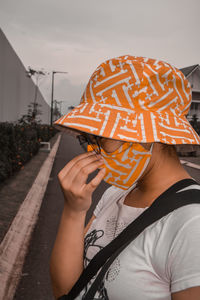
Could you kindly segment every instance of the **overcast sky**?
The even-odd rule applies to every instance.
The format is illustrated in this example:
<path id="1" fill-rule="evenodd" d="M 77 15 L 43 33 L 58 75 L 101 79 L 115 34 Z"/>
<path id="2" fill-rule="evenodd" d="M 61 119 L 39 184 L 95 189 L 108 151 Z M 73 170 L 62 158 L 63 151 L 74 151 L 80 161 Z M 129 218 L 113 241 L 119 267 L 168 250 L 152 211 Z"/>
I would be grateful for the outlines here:
<path id="1" fill-rule="evenodd" d="M 108 58 L 126 54 L 162 59 L 180 68 L 200 63 L 200 40 L 199 36 L 200 20 L 199 14 L 200 8 L 200 0 L 56 0 L 0 0 L 0 25 L 5 34 L 26 68 L 30 66 L 37 69 L 67 71 L 69 74 L 55 74 L 55 100 L 65 100 L 63 107 L 63 113 L 69 105 L 77 105 L 90 75 L 101 62 Z M 40 80 L 40 88 L 47 102 L 50 103 L 51 85 L 51 77 L 48 75 Z"/>

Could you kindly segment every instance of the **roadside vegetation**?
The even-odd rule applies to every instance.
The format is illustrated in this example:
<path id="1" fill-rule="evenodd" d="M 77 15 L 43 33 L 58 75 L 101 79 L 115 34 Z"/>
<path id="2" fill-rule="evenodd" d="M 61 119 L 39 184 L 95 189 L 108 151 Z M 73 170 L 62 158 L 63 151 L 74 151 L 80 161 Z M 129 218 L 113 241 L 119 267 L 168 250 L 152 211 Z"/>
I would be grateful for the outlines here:
<path id="1" fill-rule="evenodd" d="M 42 122 L 36 118 L 40 115 L 39 111 L 34 108 L 29 107 L 27 115 L 23 115 L 18 121 L 14 123 L 6 122 L 0 123 L 0 183 L 4 181 L 11 176 L 16 172 L 24 168 L 24 166 L 33 156 L 37 154 L 41 146 L 40 142 L 48 142 L 58 131 L 53 127 L 47 124 L 39 124 Z"/>

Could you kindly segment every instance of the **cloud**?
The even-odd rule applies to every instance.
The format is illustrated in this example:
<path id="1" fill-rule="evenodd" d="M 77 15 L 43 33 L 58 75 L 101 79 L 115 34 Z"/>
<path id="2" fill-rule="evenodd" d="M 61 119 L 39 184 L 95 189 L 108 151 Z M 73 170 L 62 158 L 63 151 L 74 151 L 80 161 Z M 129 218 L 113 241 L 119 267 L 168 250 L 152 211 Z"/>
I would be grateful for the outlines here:
<path id="1" fill-rule="evenodd" d="M 22 0 L 15 1 L 5 0 L 0 3 L 0 22 L 5 33 L 19 56 L 26 67 L 30 65 L 34 68 L 43 68 L 49 71 L 55 70 L 68 71 L 68 89 L 69 99 L 75 100 L 77 96 L 75 90 L 80 91 L 81 87 L 85 85 L 94 69 L 103 61 L 108 58 L 125 54 L 138 55 L 162 59 L 171 63 L 178 67 L 183 67 L 199 63 L 200 41 L 197 37 L 199 25 L 199 14 L 200 4 L 199 0 L 100 0 L 58 0 L 36 0 L 32 1 Z M 64 91 L 65 81 L 60 81 L 58 88 Z"/>
<path id="2" fill-rule="evenodd" d="M 187 22 L 188 18 L 193 24 L 198 22 L 198 12 L 197 8 L 200 8 L 199 1 L 195 0 L 190 1 L 184 0 L 170 0 L 166 1 L 154 0 L 127 0 L 123 1 L 119 0 L 103 0 L 99 1 L 91 0 L 61 0 L 56 2 L 53 0 L 34 1 L 20 0 L 16 1 L 8 0 L 1 5 L 1 9 L 7 16 L 8 22 L 21 24 L 23 30 L 43 39 L 54 39 L 54 41 L 63 41 L 63 39 L 71 42 L 90 43 L 95 36 L 100 40 L 109 39 L 114 40 L 123 37 L 131 36 L 134 37 L 150 37 L 154 38 L 161 37 L 167 37 L 175 31 L 179 32 L 184 28 L 189 27 Z"/>

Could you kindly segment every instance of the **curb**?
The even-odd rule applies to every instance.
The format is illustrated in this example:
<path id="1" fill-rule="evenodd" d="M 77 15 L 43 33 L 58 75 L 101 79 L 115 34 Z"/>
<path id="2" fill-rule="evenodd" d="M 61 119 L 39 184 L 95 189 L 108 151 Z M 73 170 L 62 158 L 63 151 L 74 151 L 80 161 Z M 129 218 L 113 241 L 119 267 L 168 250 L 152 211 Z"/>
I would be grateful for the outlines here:
<path id="1" fill-rule="evenodd" d="M 180 160 L 180 161 L 182 164 L 195 169 L 200 169 L 200 165 L 187 161 L 183 160 Z"/>
<path id="2" fill-rule="evenodd" d="M 61 137 L 61 135 L 59 135 L 51 151 L 41 167 L 39 172 L 34 182 L 25 199 L 21 205 L 13 221 L 0 246 L 0 283 L 1 281 L 0 290 L 0 300 L 12 300 L 14 296 L 18 283 L 20 279 L 24 261 L 28 248 L 31 235 L 37 221 L 38 215 L 46 189 L 53 164 L 59 145 Z"/>

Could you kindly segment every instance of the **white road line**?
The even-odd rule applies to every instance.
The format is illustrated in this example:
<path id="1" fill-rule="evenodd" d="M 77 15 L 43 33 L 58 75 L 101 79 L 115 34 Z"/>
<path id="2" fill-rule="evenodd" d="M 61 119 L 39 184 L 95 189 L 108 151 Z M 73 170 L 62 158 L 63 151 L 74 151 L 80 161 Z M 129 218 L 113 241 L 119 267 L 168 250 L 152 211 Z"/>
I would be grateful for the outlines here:
<path id="1" fill-rule="evenodd" d="M 0 290 L 0 300 L 12 300 L 19 281 L 20 279 L 24 261 L 27 252 L 31 234 L 34 228 L 37 221 L 38 215 L 46 189 L 53 164 L 54 160 L 60 141 L 61 136 L 59 135 L 51 151 L 42 166 L 34 182 L 25 199 L 21 205 L 9 229 L 0 245 L 0 283 L 1 281 Z"/>
<path id="2" fill-rule="evenodd" d="M 200 171 L 200 165 L 195 164 L 187 161 L 181 160 L 180 161 L 181 163 L 187 166 L 192 168 L 199 169 Z"/>

